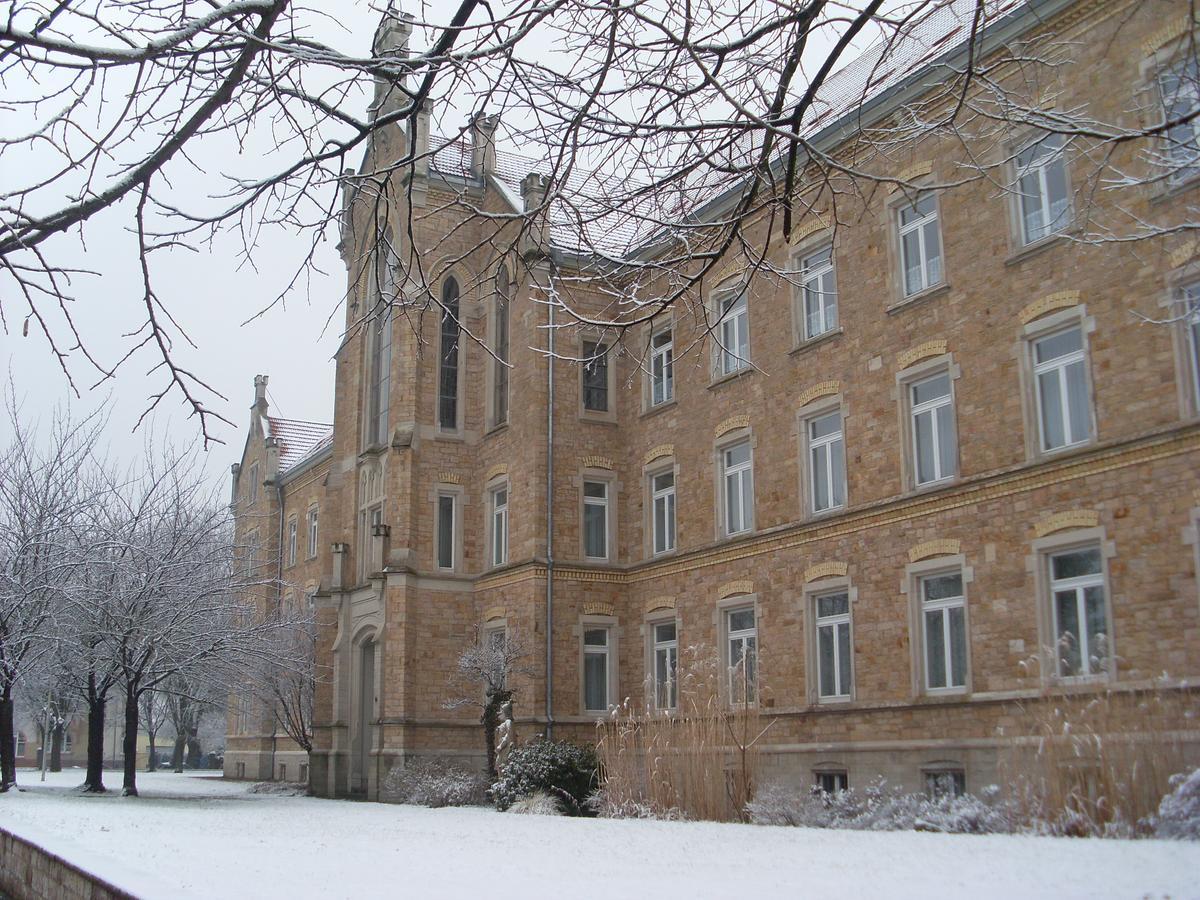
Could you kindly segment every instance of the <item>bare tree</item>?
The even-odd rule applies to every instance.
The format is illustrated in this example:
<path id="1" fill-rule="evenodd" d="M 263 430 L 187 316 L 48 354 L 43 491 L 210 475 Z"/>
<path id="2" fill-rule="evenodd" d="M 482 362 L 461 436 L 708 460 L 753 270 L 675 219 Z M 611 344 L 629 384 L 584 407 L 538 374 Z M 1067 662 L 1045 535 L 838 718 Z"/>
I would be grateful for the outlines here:
<path id="1" fill-rule="evenodd" d="M 152 672 L 149 681 L 155 685 L 143 693 L 140 699 L 140 722 L 148 737 L 148 749 L 147 772 L 155 772 L 158 768 L 158 756 L 156 744 L 157 737 L 167 719 L 168 701 L 161 687 L 161 683 Z"/>
<path id="2" fill-rule="evenodd" d="M 275 614 L 279 627 L 275 638 L 279 643 L 278 651 L 254 680 L 252 691 L 271 712 L 277 726 L 305 752 L 312 751 L 314 700 L 317 681 L 319 676 L 316 658 L 317 630 L 311 604 L 285 600 Z"/>
<path id="3" fill-rule="evenodd" d="M 475 626 L 471 642 L 462 652 L 457 660 L 456 675 L 451 684 L 457 695 L 443 704 L 449 709 L 472 707 L 480 709 L 486 753 L 488 775 L 493 778 L 497 775 L 496 758 L 496 738 L 502 708 L 512 703 L 515 693 L 512 682 L 513 675 L 529 675 L 532 671 L 525 663 L 531 653 L 520 634 L 512 629 L 485 629 Z"/>
<path id="4" fill-rule="evenodd" d="M 229 692 L 211 677 L 193 677 L 193 673 L 177 672 L 167 682 L 167 714 L 175 733 L 171 762 L 172 771 L 182 773 L 185 767 L 198 768 L 200 764 L 200 749 L 199 732 L 205 714 L 222 708 L 222 704 Z"/>
<path id="5" fill-rule="evenodd" d="M 1125 241 L 1194 233 L 1200 219 L 1191 200 L 1145 212 L 1136 199 L 1188 177 L 1200 164 L 1196 119 L 1200 105 L 1194 40 L 1152 91 L 1135 92 L 1108 116 L 1055 102 L 1079 45 L 1048 26 L 1005 39 L 1010 22 L 1050 23 L 1070 0 L 884 0 L 664 4 L 656 0 L 460 0 L 402 12 L 389 2 L 372 45 L 338 49 L 323 11 L 280 0 L 246 0 L 197 6 L 182 0 L 144 0 L 138 3 L 10 3 L 0 31 L 0 77 L 20 87 L 7 100 L 13 130 L 0 145 L 0 162 L 12 176 L 0 195 L 0 242 L 6 318 L 20 316 L 41 333 L 69 374 L 73 344 L 103 380 L 120 365 L 91 356 L 69 313 L 74 283 L 87 275 L 69 266 L 61 237 L 122 217 L 138 241 L 142 323 L 122 360 L 145 352 L 157 358 L 164 379 L 151 392 L 150 406 L 174 391 L 196 412 L 207 439 L 216 413 L 203 374 L 179 366 L 171 347 L 180 335 L 153 277 L 157 256 L 226 231 L 240 235 L 248 259 L 267 228 L 306 233 L 305 251 L 280 278 L 278 300 L 301 288 L 325 233 L 357 205 L 381 224 L 373 240 L 342 248 L 356 283 L 379 257 L 406 274 L 390 299 L 408 313 L 442 305 L 428 285 L 471 252 L 558 254 L 574 261 L 545 297 L 566 324 L 586 323 L 619 333 L 677 305 L 714 327 L 700 296 L 703 286 L 732 264 L 742 277 L 792 275 L 769 262 L 768 246 L 811 214 L 845 225 L 879 186 L 918 190 L 893 164 L 925 139 L 945 140 L 958 151 L 956 174 L 920 189 L 949 188 L 980 180 L 1020 195 L 1009 138 L 1016 129 L 1034 131 L 1077 164 L 1075 241 Z M 540 178 L 528 201 L 502 211 L 483 208 L 469 189 L 431 210 L 410 175 L 426 172 L 440 153 L 457 159 L 498 141 L 534 157 L 520 165 Z M 479 237 L 454 243 L 430 272 L 428 250 L 410 239 L 425 217 L 448 207 L 481 226 Z M 264 151 L 221 158 L 254 160 L 254 167 L 225 171 L 216 197 L 186 190 L 201 146 L 234 143 Z M 1191 3 L 1139 0 L 1115 21 L 1186 12 Z M 356 329 L 379 313 L 373 307 L 352 318 Z"/>

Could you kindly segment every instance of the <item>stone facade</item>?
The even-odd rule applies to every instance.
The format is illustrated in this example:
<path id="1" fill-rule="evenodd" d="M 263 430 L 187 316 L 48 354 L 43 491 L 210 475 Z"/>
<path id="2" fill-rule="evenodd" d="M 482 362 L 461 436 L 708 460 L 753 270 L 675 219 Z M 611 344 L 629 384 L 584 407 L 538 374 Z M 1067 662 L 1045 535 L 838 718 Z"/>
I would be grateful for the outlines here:
<path id="1" fill-rule="evenodd" d="M 1185 325 L 1135 325 L 1132 311 L 1158 318 L 1196 266 L 1193 246 L 1174 238 L 1101 246 L 1080 242 L 1073 228 L 1023 246 L 1011 200 L 985 178 L 936 193 L 942 269 L 931 287 L 904 294 L 896 213 L 913 195 L 886 187 L 839 199 L 837 228 L 818 215 L 767 249 L 780 270 L 832 243 L 838 325 L 806 339 L 796 286 L 778 277 L 754 277 L 747 288 L 748 364 L 726 375 L 700 306 L 715 303 L 722 281 L 705 282 L 706 295 L 610 342 L 606 411 L 584 409 L 584 329 L 558 330 L 550 385 L 545 285 L 570 274 L 564 258 L 530 252 L 499 257 L 491 249 L 511 242 L 494 220 L 463 220 L 464 203 L 497 212 L 535 205 L 542 185 L 529 164 L 489 148 L 489 122 L 478 120 L 457 168 L 444 150 L 392 178 L 398 199 L 380 215 L 380 190 L 365 179 L 347 186 L 341 247 L 350 278 L 331 445 L 279 479 L 261 423 L 254 427 L 234 485 L 241 532 L 260 527 L 265 553 L 278 559 L 281 525 L 320 504 L 319 554 L 283 571 L 289 582 L 315 592 L 322 634 L 312 784 L 320 795 L 378 794 L 390 768 L 416 756 L 481 759 L 480 728 L 472 712 L 446 710 L 448 676 L 475 627 L 505 628 L 534 645 L 530 674 L 514 678 L 519 733 L 593 740 L 596 711 L 585 709 L 584 632 L 606 632 L 605 702 L 652 703 L 654 624 L 675 623 L 678 649 L 704 644 L 729 664 L 733 638 L 753 637 L 758 667 L 758 703 L 777 720 L 765 751 L 774 774 L 808 784 L 817 771 L 846 772 L 852 784 L 880 774 L 915 789 L 928 768 L 963 770 L 969 790 L 995 779 L 997 755 L 1028 705 L 1068 684 L 1136 697 L 1164 674 L 1193 683 L 1200 672 L 1200 596 L 1197 533 L 1200 516 L 1200 394 Z M 1173 40 L 1149 4 L 1084 2 L 1041 5 L 1054 14 L 1035 26 L 1076 42 L 1055 102 L 1118 118 Z M 1047 650 L 1065 631 L 1051 596 L 1051 557 L 1078 549 L 1095 561 L 1090 584 L 1070 583 L 1092 615 L 1091 637 L 1107 646 L 1071 670 Z M 1067 334 L 1084 372 L 1066 446 L 1049 450 L 1035 347 Z M 440 297 L 450 276 L 461 289 L 454 404 L 443 408 L 444 317 L 438 304 L 410 303 L 389 319 L 378 316 L 380 285 L 394 278 L 400 298 Z M 962 147 L 930 137 L 901 158 L 868 160 L 867 169 L 915 184 L 954 180 Z M 962 635 L 962 656 L 940 660 L 958 675 L 931 675 L 926 579 L 943 574 L 960 577 L 943 639 Z M 818 511 L 813 421 L 839 413 L 845 472 L 842 502 Z M 937 479 L 921 471 L 917 385 L 947 386 Z M 508 333 L 508 417 L 497 415 L 497 274 L 513 277 Z M 664 328 L 676 347 L 672 397 L 655 405 L 648 352 Z M 673 474 L 674 545 L 654 554 L 654 476 Z M 748 445 L 752 486 L 731 530 L 727 479 L 740 465 L 727 451 Z M 604 559 L 585 552 L 587 490 L 605 494 Z M 226 764 L 267 758 L 266 736 L 231 731 Z M 845 639 L 842 678 L 821 674 L 821 627 Z M 395 130 L 379 135 L 362 170 L 399 157 L 409 137 Z M 439 511 L 453 508 L 453 553 L 439 557 Z M 507 552 L 495 558 L 497 489 L 506 503 Z M 1182 210 L 1195 186 L 1141 202 Z M 842 611 L 820 625 L 818 598 L 845 595 Z M 1070 153 L 1064 168 L 1075 189 L 1085 176 Z M 417 206 L 415 246 L 404 228 L 410 202 Z M 420 150 L 429 130 L 424 117 L 412 137 Z M 731 258 L 716 270 L 736 278 L 739 262 Z M 375 235 L 394 237 L 393 261 Z"/>

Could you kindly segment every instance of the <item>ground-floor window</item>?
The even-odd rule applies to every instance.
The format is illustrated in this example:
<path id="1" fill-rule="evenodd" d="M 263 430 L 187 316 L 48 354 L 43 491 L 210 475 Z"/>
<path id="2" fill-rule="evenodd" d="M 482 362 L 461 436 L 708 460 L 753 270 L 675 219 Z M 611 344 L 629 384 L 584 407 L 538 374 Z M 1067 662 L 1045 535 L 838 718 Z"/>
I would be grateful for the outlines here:
<path id="1" fill-rule="evenodd" d="M 814 773 L 814 785 L 821 793 L 832 795 L 848 789 L 848 773 L 844 770 L 819 770 Z"/>
<path id="2" fill-rule="evenodd" d="M 935 799 L 942 797 L 957 797 L 965 794 L 965 773 L 962 769 L 952 768 L 924 769 L 925 792 L 928 796 Z"/>

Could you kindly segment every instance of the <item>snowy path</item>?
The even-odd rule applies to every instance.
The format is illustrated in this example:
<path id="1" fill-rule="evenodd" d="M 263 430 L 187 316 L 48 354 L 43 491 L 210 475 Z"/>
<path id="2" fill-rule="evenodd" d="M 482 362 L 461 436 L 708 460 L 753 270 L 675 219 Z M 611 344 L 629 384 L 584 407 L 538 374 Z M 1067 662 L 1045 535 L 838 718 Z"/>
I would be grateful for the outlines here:
<path id="1" fill-rule="evenodd" d="M 247 786 L 210 777 L 169 774 L 139 775 L 141 798 L 83 797 L 73 791 L 82 773 L 64 772 L 39 785 L 35 772 L 20 772 L 23 792 L 0 797 L 0 824 L 146 898 L 201 898 L 535 897 L 554 894 L 575 898 L 885 897 L 918 898 L 1147 897 L 1200 898 L 1200 844 L 893 833 L 860 833 L 729 825 L 525 817 L 478 809 L 441 810 L 246 793 Z"/>

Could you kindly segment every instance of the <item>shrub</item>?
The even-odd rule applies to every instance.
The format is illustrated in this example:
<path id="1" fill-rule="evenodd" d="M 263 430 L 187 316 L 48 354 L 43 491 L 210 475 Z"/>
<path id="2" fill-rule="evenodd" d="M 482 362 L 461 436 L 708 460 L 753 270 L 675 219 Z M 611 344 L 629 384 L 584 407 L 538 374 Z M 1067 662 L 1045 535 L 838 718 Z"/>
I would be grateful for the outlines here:
<path id="1" fill-rule="evenodd" d="M 559 800 L 554 796 L 542 791 L 538 791 L 531 795 L 517 800 L 506 811 L 513 814 L 563 816 L 563 807 Z"/>
<path id="2" fill-rule="evenodd" d="M 1172 777 L 1171 784 L 1174 790 L 1163 799 L 1153 823 L 1156 837 L 1200 840 L 1200 767 L 1188 774 L 1178 774 Z"/>
<path id="3" fill-rule="evenodd" d="M 491 786 L 492 798 L 498 809 L 506 810 L 517 801 L 540 792 L 550 794 L 561 802 L 568 815 L 581 815 L 587 812 L 585 802 L 596 785 L 597 763 L 594 750 L 567 742 L 541 740 L 523 744 L 514 748 L 501 768 L 498 780 Z"/>
<path id="4" fill-rule="evenodd" d="M 486 779 L 479 773 L 474 773 L 436 761 L 419 759 L 394 767 L 386 778 L 383 788 L 385 795 L 396 802 L 433 807 L 485 805 Z"/>

